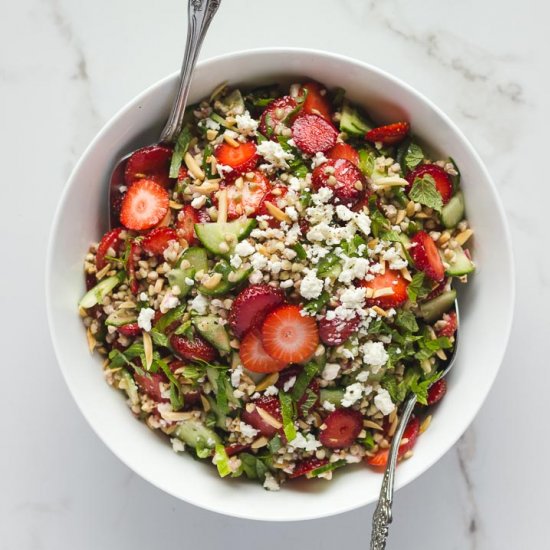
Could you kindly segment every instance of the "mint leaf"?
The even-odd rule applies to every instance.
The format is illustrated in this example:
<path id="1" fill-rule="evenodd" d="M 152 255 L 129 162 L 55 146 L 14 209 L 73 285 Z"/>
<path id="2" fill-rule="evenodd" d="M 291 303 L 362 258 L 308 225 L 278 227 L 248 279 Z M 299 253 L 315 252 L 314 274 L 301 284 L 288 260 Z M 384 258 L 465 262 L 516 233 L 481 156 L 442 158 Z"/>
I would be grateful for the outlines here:
<path id="1" fill-rule="evenodd" d="M 401 310 L 398 314 L 396 320 L 396 325 L 400 328 L 407 332 L 412 333 L 418 331 L 418 326 L 415 315 L 411 312 L 406 310 Z"/>
<path id="2" fill-rule="evenodd" d="M 177 178 L 179 174 L 179 171 L 185 155 L 189 146 L 191 139 L 191 133 L 189 127 L 185 126 L 180 133 L 177 139 L 172 156 L 171 161 L 169 173 L 169 178 Z"/>
<path id="3" fill-rule="evenodd" d="M 375 446 L 375 442 L 372 433 L 368 430 L 365 437 L 363 440 L 363 446 L 367 449 L 365 450 L 370 450 Z"/>
<path id="4" fill-rule="evenodd" d="M 298 376 L 294 385 L 291 392 L 291 396 L 294 401 L 299 401 L 302 397 L 309 385 L 314 376 L 319 372 L 320 365 L 314 362 L 309 362 L 303 369 Z"/>
<path id="5" fill-rule="evenodd" d="M 164 333 L 160 332 L 155 328 L 151 329 L 150 334 L 155 345 L 163 347 L 168 347 L 168 338 Z"/>
<path id="6" fill-rule="evenodd" d="M 409 193 L 410 199 L 440 212 L 443 205 L 441 195 L 437 190 L 434 178 L 431 175 L 427 174 L 420 178 L 415 178 L 413 185 Z"/>
<path id="7" fill-rule="evenodd" d="M 278 436 L 280 435 L 275 435 L 269 442 L 267 446 L 268 446 L 268 448 L 272 454 L 276 453 L 282 446 L 282 442 L 280 437 Z"/>
<path id="8" fill-rule="evenodd" d="M 410 170 L 413 170 L 416 166 L 422 162 L 424 155 L 421 147 L 414 143 L 411 143 L 408 148 L 404 159 L 406 167 Z"/>
<path id="9" fill-rule="evenodd" d="M 312 477 L 316 477 L 321 474 L 331 471 L 344 466 L 348 463 L 345 459 L 341 459 L 334 462 L 329 463 L 319 467 L 313 470 L 307 474 L 308 478 Z"/>
<path id="10" fill-rule="evenodd" d="M 416 302 L 419 295 L 422 293 L 424 280 L 424 274 L 421 272 L 417 272 L 412 278 L 412 280 L 409 284 L 407 288 L 407 293 L 409 298 L 412 302 Z"/>
<path id="11" fill-rule="evenodd" d="M 304 311 L 309 315 L 313 315 L 319 312 L 323 307 L 327 303 L 328 303 L 330 299 L 330 295 L 327 291 L 323 291 L 318 298 L 310 301 L 303 307 Z"/>
<path id="12" fill-rule="evenodd" d="M 427 401 L 428 391 L 431 385 L 441 377 L 442 371 L 437 372 L 425 380 L 419 382 L 417 377 L 412 379 L 410 385 L 410 390 L 416 394 L 417 400 L 420 404 L 427 405 Z"/>
<path id="13" fill-rule="evenodd" d="M 294 424 L 294 407 L 291 396 L 284 392 L 279 392 L 279 399 L 281 407 L 281 412 L 283 423 L 283 429 L 288 442 L 293 441 L 296 437 L 297 433 Z"/>
<path id="14" fill-rule="evenodd" d="M 258 479 L 263 481 L 268 470 L 268 469 L 264 462 L 255 456 L 251 454 L 247 453 L 240 453 L 239 458 L 241 461 L 243 470 L 246 476 L 251 479 Z"/>

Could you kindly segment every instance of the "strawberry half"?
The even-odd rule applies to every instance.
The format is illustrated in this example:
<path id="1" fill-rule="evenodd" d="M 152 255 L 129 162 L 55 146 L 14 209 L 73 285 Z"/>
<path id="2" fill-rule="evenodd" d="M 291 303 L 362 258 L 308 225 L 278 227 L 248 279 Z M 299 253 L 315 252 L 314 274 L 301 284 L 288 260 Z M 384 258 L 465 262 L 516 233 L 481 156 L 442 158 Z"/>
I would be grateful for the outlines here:
<path id="1" fill-rule="evenodd" d="M 448 174 L 440 166 L 433 164 L 425 164 L 419 166 L 409 173 L 406 178 L 409 183 L 407 190 L 408 192 L 411 188 L 416 178 L 421 178 L 426 175 L 431 176 L 434 180 L 436 188 L 442 198 L 443 204 L 445 204 L 449 201 L 453 194 L 453 184 Z"/>
<path id="2" fill-rule="evenodd" d="M 330 121 L 332 112 L 331 105 L 328 99 L 325 88 L 317 82 L 312 81 L 302 85 L 302 89 L 300 92 L 300 97 L 303 93 L 302 90 L 306 89 L 307 93 L 306 98 L 302 107 L 302 112 L 305 113 L 317 114 Z"/>
<path id="3" fill-rule="evenodd" d="M 243 421 L 259 431 L 263 435 L 270 438 L 280 431 L 282 427 L 282 418 L 279 399 L 274 396 L 263 396 L 254 401 L 254 408 L 250 413 L 246 406 L 241 415 L 242 422 Z M 261 412 L 257 411 L 261 408 Z"/>
<path id="4" fill-rule="evenodd" d="M 356 316 L 349 320 L 343 320 L 336 318 L 329 320 L 324 317 L 319 320 L 319 335 L 322 342 L 329 346 L 337 346 L 342 344 L 347 341 L 350 336 L 357 330 L 361 320 L 358 316 Z"/>
<path id="5" fill-rule="evenodd" d="M 263 322 L 267 313 L 285 302 L 285 294 L 281 289 L 265 284 L 258 284 L 249 286 L 240 292 L 233 302 L 228 321 L 231 328 L 237 337 L 240 338 L 252 328 L 260 326 Z"/>
<path id="6" fill-rule="evenodd" d="M 262 326 L 261 333 L 262 340 L 265 351 L 273 358 L 287 363 L 299 363 L 306 361 L 312 357 L 319 343 L 319 335 L 316 321 L 311 317 L 303 316 L 300 307 L 296 305 L 283 305 L 268 314 Z"/>
<path id="7" fill-rule="evenodd" d="M 432 405 L 438 402 L 443 398 L 446 393 L 447 389 L 447 383 L 445 379 L 441 378 L 433 383 L 431 387 L 429 388 L 427 398 L 427 404 Z"/>
<path id="8" fill-rule="evenodd" d="M 452 310 L 452 312 L 443 314 L 442 321 L 446 322 L 445 325 L 437 331 L 436 330 L 438 336 L 441 337 L 441 336 L 450 338 L 454 335 L 457 329 L 458 323 L 456 312 Z"/>
<path id="9" fill-rule="evenodd" d="M 333 202 L 338 202 L 350 207 L 356 204 L 364 197 L 367 186 L 366 180 L 360 170 L 350 161 L 346 159 L 338 158 L 340 159 L 330 159 L 325 163 L 315 168 L 312 175 L 312 181 L 313 187 L 317 190 L 323 187 L 331 188 L 333 192 Z"/>
<path id="10" fill-rule="evenodd" d="M 365 139 L 372 142 L 380 142 L 386 145 L 392 145 L 403 140 L 410 130 L 410 124 L 407 122 L 399 122 L 375 128 L 365 134 Z"/>
<path id="11" fill-rule="evenodd" d="M 192 360 L 202 360 L 208 362 L 213 361 L 217 355 L 216 351 L 210 344 L 200 337 L 196 335 L 192 340 L 180 335 L 173 334 L 170 338 L 170 344 L 176 354 L 183 359 Z"/>
<path id="12" fill-rule="evenodd" d="M 146 375 L 141 375 L 134 372 L 134 379 L 139 388 L 155 401 L 158 402 L 166 402 L 170 400 L 162 396 L 160 384 L 167 382 L 166 376 L 162 373 L 149 373 Z"/>
<path id="13" fill-rule="evenodd" d="M 377 306 L 385 309 L 398 307 L 408 300 L 407 288 L 409 283 L 404 279 L 399 271 L 387 269 L 384 274 L 375 275 L 374 279 L 367 281 L 361 281 L 361 286 L 372 289 L 374 292 L 386 288 L 391 288 L 394 294 L 377 297 L 367 298 L 366 304 L 370 307 Z"/>
<path id="14" fill-rule="evenodd" d="M 269 180 L 260 171 L 255 171 L 253 179 L 243 178 L 243 185 L 238 187 L 236 184 L 227 184 L 221 188 L 227 190 L 227 197 L 228 203 L 227 214 L 228 220 L 233 220 L 243 216 L 252 217 L 257 214 L 263 203 L 264 198 L 269 191 L 271 187 Z"/>
<path id="15" fill-rule="evenodd" d="M 328 159 L 345 159 L 357 166 L 359 165 L 359 155 L 356 149 L 350 145 L 346 143 L 338 143 L 325 154 Z"/>
<path id="16" fill-rule="evenodd" d="M 135 182 L 142 179 L 146 179 L 154 181 L 163 186 L 168 186 L 170 182 L 169 177 L 169 171 L 172 154 L 173 152 L 171 148 L 160 145 L 153 145 L 138 150 L 132 154 L 126 163 L 124 177 L 127 186 L 129 187 Z"/>
<path id="17" fill-rule="evenodd" d="M 225 447 L 225 451 L 228 457 L 231 457 L 236 455 L 242 452 L 248 452 L 250 449 L 250 445 L 235 444 L 231 444 Z"/>
<path id="18" fill-rule="evenodd" d="M 152 255 L 161 256 L 168 246 L 170 241 L 176 241 L 178 237 L 176 230 L 166 227 L 158 227 L 151 230 L 144 238 L 142 242 L 142 248 L 144 250 Z"/>
<path id="19" fill-rule="evenodd" d="M 288 191 L 288 187 L 283 185 L 272 186 L 263 198 L 260 206 L 257 212 L 257 216 L 268 216 L 267 223 L 272 227 L 280 227 L 281 221 L 274 218 L 266 207 L 266 202 L 269 202 L 279 208 L 284 208 L 285 205 L 282 200 L 286 195 Z"/>
<path id="20" fill-rule="evenodd" d="M 292 479 L 305 475 L 318 468 L 327 464 L 328 464 L 328 459 L 319 459 L 314 456 L 312 456 L 297 462 L 293 471 L 289 476 Z"/>
<path id="21" fill-rule="evenodd" d="M 417 269 L 424 272 L 428 277 L 437 282 L 442 281 L 445 275 L 445 270 L 436 245 L 432 238 L 425 231 L 418 231 L 411 239 L 411 245 L 409 252 Z"/>
<path id="22" fill-rule="evenodd" d="M 324 420 L 325 428 L 320 430 L 319 435 L 319 440 L 325 447 L 332 448 L 342 448 L 349 447 L 355 441 L 362 429 L 362 424 L 363 418 L 360 412 L 352 409 L 339 408 L 328 415 Z"/>
<path id="23" fill-rule="evenodd" d="M 263 346 L 261 336 L 258 330 L 252 329 L 245 335 L 240 344 L 239 355 L 244 367 L 253 372 L 266 373 L 278 372 L 282 370 L 287 366 L 286 362 L 274 358 L 267 353 Z"/>
<path id="24" fill-rule="evenodd" d="M 137 322 L 133 322 L 135 323 L 130 323 L 120 326 L 119 326 L 117 330 L 123 335 L 129 337 L 135 337 L 141 334 L 142 331 Z"/>
<path id="25" fill-rule="evenodd" d="M 265 136 L 271 139 L 277 140 L 277 127 L 281 125 L 285 125 L 289 116 L 293 113 L 297 106 L 296 100 L 289 96 L 284 96 L 269 103 L 260 118 L 259 131 Z"/>
<path id="26" fill-rule="evenodd" d="M 97 271 L 99 271 L 105 267 L 108 263 L 105 257 L 107 254 L 108 250 L 112 248 L 116 253 L 118 249 L 119 242 L 119 238 L 122 228 L 115 228 L 104 235 L 98 245 L 95 261 Z"/>
<path id="27" fill-rule="evenodd" d="M 407 452 L 413 448 L 419 434 L 420 424 L 419 419 L 413 416 L 408 423 L 403 435 L 402 441 L 406 439 L 408 441 L 400 445 L 398 453 L 398 460 L 404 456 Z M 383 468 L 386 466 L 389 454 L 389 449 L 380 449 L 374 456 L 366 458 L 367 463 L 372 466 Z"/>
<path id="28" fill-rule="evenodd" d="M 121 224 L 130 229 L 140 231 L 152 228 L 160 222 L 165 216 L 168 211 L 169 203 L 169 196 L 167 190 L 153 180 L 143 179 L 134 183 L 128 190 L 122 201 L 120 218 Z"/>
<path id="29" fill-rule="evenodd" d="M 176 224 L 176 230 L 178 238 L 185 240 L 190 247 L 198 241 L 195 231 L 195 224 L 200 222 L 199 212 L 189 204 L 183 207 L 178 214 Z"/>
<path id="30" fill-rule="evenodd" d="M 220 144 L 216 149 L 214 155 L 220 164 L 233 168 L 233 172 L 229 173 L 226 177 L 231 178 L 254 169 L 258 161 L 258 157 L 255 145 L 251 140 L 243 143 L 239 142 L 238 148 L 226 143 Z"/>
<path id="31" fill-rule="evenodd" d="M 328 121 L 320 115 L 312 114 L 302 114 L 296 118 L 292 126 L 292 136 L 298 148 L 304 152 L 312 155 L 318 152 L 325 152 L 331 149 L 335 145 L 338 134 L 338 130 Z"/>

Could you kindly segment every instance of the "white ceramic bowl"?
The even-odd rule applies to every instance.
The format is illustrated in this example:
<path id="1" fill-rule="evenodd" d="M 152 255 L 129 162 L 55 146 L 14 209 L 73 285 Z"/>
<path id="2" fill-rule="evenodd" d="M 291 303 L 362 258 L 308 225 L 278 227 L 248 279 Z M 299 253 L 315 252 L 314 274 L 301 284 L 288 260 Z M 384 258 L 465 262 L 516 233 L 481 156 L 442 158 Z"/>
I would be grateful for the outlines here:
<path id="1" fill-rule="evenodd" d="M 204 508 L 233 516 L 261 520 L 303 520 L 337 514 L 376 501 L 382 477 L 361 465 L 338 473 L 330 484 L 324 481 L 290 483 L 277 493 L 265 491 L 257 484 L 239 480 L 220 480 L 212 467 L 173 452 L 168 443 L 132 417 L 122 397 L 108 387 L 104 380 L 99 359 L 89 355 L 82 323 L 77 311 L 77 303 L 84 291 L 82 264 L 89 243 L 98 239 L 106 229 L 107 181 L 113 165 L 122 154 L 155 141 L 166 118 L 177 81 L 175 74 L 149 88 L 116 114 L 92 142 L 79 161 L 66 186 L 54 220 L 48 255 L 46 289 L 49 321 L 56 354 L 68 386 L 83 414 L 104 443 L 129 467 L 151 483 L 176 497 Z M 443 154 L 452 156 L 461 169 L 469 219 L 475 229 L 475 258 L 479 269 L 460 295 L 461 317 L 461 342 L 457 364 L 451 376 L 448 394 L 437 410 L 430 428 L 419 440 L 413 457 L 398 467 L 397 487 L 402 487 L 427 470 L 458 440 L 473 419 L 488 393 L 502 360 L 511 325 L 514 296 L 514 280 L 510 240 L 503 210 L 492 182 L 481 160 L 459 129 L 436 107 L 407 84 L 372 66 L 348 58 L 317 51 L 288 49 L 268 49 L 235 53 L 202 62 L 196 68 L 190 102 L 207 95 L 222 81 L 238 84 L 263 83 L 307 77 L 320 81 L 329 87 L 340 86 L 346 89 L 350 99 L 364 106 L 380 122 L 405 119 L 410 121 L 415 132 Z"/>

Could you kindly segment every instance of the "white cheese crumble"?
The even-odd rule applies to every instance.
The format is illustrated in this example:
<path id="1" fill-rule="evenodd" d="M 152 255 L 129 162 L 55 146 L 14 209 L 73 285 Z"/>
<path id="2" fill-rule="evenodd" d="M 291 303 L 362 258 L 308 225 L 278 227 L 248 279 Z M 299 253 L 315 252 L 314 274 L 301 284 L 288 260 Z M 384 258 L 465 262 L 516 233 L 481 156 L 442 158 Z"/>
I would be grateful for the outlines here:
<path id="1" fill-rule="evenodd" d="M 179 299 L 175 296 L 169 290 L 164 296 L 162 300 L 160 305 L 160 309 L 161 313 L 165 313 L 171 309 L 177 307 L 179 303 Z"/>
<path id="2" fill-rule="evenodd" d="M 246 136 L 251 136 L 255 135 L 258 127 L 258 122 L 251 117 L 248 111 L 245 111 L 245 113 L 241 115 L 236 115 L 235 119 L 240 133 Z"/>
<path id="3" fill-rule="evenodd" d="M 233 268 L 238 269 L 242 264 L 242 260 L 240 256 L 236 254 L 234 255 L 232 255 L 230 259 L 230 264 Z"/>
<path id="4" fill-rule="evenodd" d="M 363 385 L 359 382 L 357 382 L 348 386 L 347 385 L 344 396 L 341 401 L 342 406 L 346 407 L 350 407 L 356 402 L 361 399 L 364 389 Z"/>
<path id="5" fill-rule="evenodd" d="M 393 270 L 399 270 L 408 266 L 408 262 L 401 257 L 399 253 L 394 247 L 390 247 L 382 254 L 382 259 L 389 262 L 389 268 Z"/>
<path id="6" fill-rule="evenodd" d="M 241 376 L 243 372 L 243 366 L 239 364 L 231 373 L 230 377 L 231 383 L 234 388 L 236 388 L 240 385 Z"/>
<path id="7" fill-rule="evenodd" d="M 326 410 L 331 412 L 335 410 L 336 408 L 334 404 L 326 400 L 322 403 L 323 408 Z"/>
<path id="8" fill-rule="evenodd" d="M 184 452 L 185 450 L 185 445 L 180 439 L 176 438 L 171 438 L 171 442 L 174 452 L 178 453 L 179 452 Z"/>
<path id="9" fill-rule="evenodd" d="M 241 433 L 244 437 L 253 438 L 259 433 L 256 429 L 249 425 L 244 422 L 241 421 L 239 425 L 240 431 Z"/>
<path id="10" fill-rule="evenodd" d="M 264 395 L 268 396 L 272 396 L 277 395 L 279 391 L 277 387 L 273 385 L 271 385 L 266 388 L 264 392 Z"/>
<path id="11" fill-rule="evenodd" d="M 347 207 L 344 205 L 340 204 L 336 206 L 336 214 L 340 220 L 345 221 L 349 221 L 355 217 L 355 213 L 352 211 Z"/>
<path id="12" fill-rule="evenodd" d="M 347 309 L 352 309 L 352 310 L 361 308 L 365 302 L 366 290 L 364 287 L 359 287 L 357 288 L 348 288 L 342 292 L 340 296 L 340 300 L 343 307 Z"/>
<path id="13" fill-rule="evenodd" d="M 219 130 L 220 126 L 221 125 L 210 118 L 206 118 L 204 121 L 204 124 L 207 129 L 218 130 Z"/>
<path id="14" fill-rule="evenodd" d="M 292 376 L 285 382 L 283 388 L 284 392 L 288 392 L 294 385 L 296 381 L 296 376 Z"/>
<path id="15" fill-rule="evenodd" d="M 322 164 L 324 164 L 328 160 L 322 152 L 317 152 L 313 158 L 312 159 L 311 168 L 314 169 Z"/>
<path id="16" fill-rule="evenodd" d="M 357 375 L 356 380 L 360 382 L 365 382 L 367 381 L 369 376 L 369 372 L 365 370 L 366 371 L 362 371 Z"/>
<path id="17" fill-rule="evenodd" d="M 151 322 L 155 315 L 155 311 L 151 308 L 142 308 L 139 313 L 138 318 L 138 326 L 143 330 L 147 332 L 151 331 Z"/>
<path id="18" fill-rule="evenodd" d="M 369 341 L 361 346 L 361 351 L 363 355 L 363 360 L 366 364 L 371 366 L 372 373 L 376 374 L 380 369 L 387 362 L 389 357 L 382 342 L 373 342 Z"/>
<path id="19" fill-rule="evenodd" d="M 294 285 L 294 281 L 292 279 L 288 279 L 284 281 L 281 281 L 279 286 L 284 289 L 292 287 Z"/>
<path id="20" fill-rule="evenodd" d="M 395 409 L 395 405 L 392 401 L 388 391 L 382 388 L 377 391 L 377 394 L 374 398 L 374 403 L 377 409 L 385 416 L 390 414 Z"/>
<path id="21" fill-rule="evenodd" d="M 263 485 L 264 488 L 270 491 L 276 491 L 280 490 L 280 486 L 276 479 L 275 479 L 271 473 L 267 472 L 266 471 L 265 478 Z"/>
<path id="22" fill-rule="evenodd" d="M 191 309 L 195 310 L 200 316 L 206 314 L 208 306 L 208 300 L 201 294 L 197 294 L 197 296 L 191 301 L 190 305 Z"/>
<path id="23" fill-rule="evenodd" d="M 324 286 L 323 281 L 316 276 L 317 272 L 315 268 L 314 270 L 309 270 L 305 277 L 301 280 L 300 291 L 301 296 L 307 299 L 312 299 L 316 298 L 320 295 L 322 291 Z"/>
<path id="24" fill-rule="evenodd" d="M 311 195 L 312 202 L 316 205 L 320 205 L 325 204 L 329 202 L 333 196 L 333 190 L 328 187 L 321 187 L 317 193 Z"/>
<path id="25" fill-rule="evenodd" d="M 199 209 L 203 207 L 206 203 L 207 199 L 206 195 L 201 195 L 201 196 L 194 198 L 191 202 L 191 206 L 195 209 Z"/>
<path id="26" fill-rule="evenodd" d="M 235 248 L 235 252 L 238 256 L 242 257 L 246 257 L 251 255 L 255 253 L 255 249 L 253 245 L 249 242 L 245 240 L 238 243 Z"/>
<path id="27" fill-rule="evenodd" d="M 324 368 L 322 372 L 322 378 L 325 380 L 329 381 L 333 380 L 337 377 L 340 370 L 340 365 L 335 363 L 327 363 Z"/>
<path id="28" fill-rule="evenodd" d="M 257 145 L 257 151 L 273 168 L 290 169 L 287 161 L 295 159 L 292 153 L 285 151 L 279 143 L 269 140 L 267 140 Z"/>
<path id="29" fill-rule="evenodd" d="M 141 292 L 139 296 L 140 301 L 148 301 L 149 299 L 149 297 L 147 293 L 145 292 Z"/>
<path id="30" fill-rule="evenodd" d="M 253 271 L 249 277 L 249 282 L 252 284 L 258 284 L 262 282 L 263 280 L 263 274 L 259 271 Z"/>
<path id="31" fill-rule="evenodd" d="M 302 433 L 298 432 L 295 439 L 289 442 L 289 446 L 296 448 L 300 448 L 309 451 L 314 451 L 322 446 L 320 442 L 316 440 L 314 436 L 310 433 L 305 436 Z"/>

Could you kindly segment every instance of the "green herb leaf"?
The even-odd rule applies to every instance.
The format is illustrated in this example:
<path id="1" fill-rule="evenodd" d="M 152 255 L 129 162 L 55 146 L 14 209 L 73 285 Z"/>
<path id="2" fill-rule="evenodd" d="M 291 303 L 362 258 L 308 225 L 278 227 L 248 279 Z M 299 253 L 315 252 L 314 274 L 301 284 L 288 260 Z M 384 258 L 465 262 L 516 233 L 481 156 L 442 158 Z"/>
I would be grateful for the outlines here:
<path id="1" fill-rule="evenodd" d="M 186 304 L 181 304 L 175 308 L 170 310 L 159 318 L 159 319 L 155 324 L 155 330 L 159 332 L 164 333 L 169 326 L 173 323 L 177 321 L 182 317 L 186 310 Z"/>
<path id="2" fill-rule="evenodd" d="M 302 415 L 306 416 L 315 405 L 319 398 L 317 394 L 309 388 L 307 388 L 305 393 L 306 397 L 305 401 L 303 403 L 300 407 Z"/>
<path id="3" fill-rule="evenodd" d="M 411 143 L 408 148 L 404 158 L 405 164 L 408 170 L 413 170 L 417 165 L 421 163 L 424 157 L 424 154 L 420 146 L 414 143 Z"/>
<path id="4" fill-rule="evenodd" d="M 334 462 L 329 463 L 319 467 L 313 470 L 307 474 L 308 478 L 312 477 L 316 477 L 324 473 L 335 470 L 346 465 L 347 461 L 345 459 L 341 459 Z"/>
<path id="5" fill-rule="evenodd" d="M 299 260 L 303 260 L 307 259 L 307 255 L 305 250 L 303 246 L 299 243 L 296 243 L 292 248 L 296 253 L 297 257 Z"/>
<path id="6" fill-rule="evenodd" d="M 389 231 L 391 227 L 390 223 L 378 208 L 376 203 L 377 199 L 377 195 L 373 195 L 369 200 L 369 208 L 371 223 L 371 230 L 374 236 L 377 238 L 379 237 L 381 233 Z"/>
<path id="7" fill-rule="evenodd" d="M 425 276 L 421 271 L 413 275 L 412 280 L 409 284 L 407 288 L 407 293 L 409 298 L 412 302 L 416 302 L 418 298 L 426 297 L 429 294 L 430 290 L 425 287 Z"/>
<path id="8" fill-rule="evenodd" d="M 178 384 L 174 383 L 175 382 L 170 382 L 170 400 L 172 408 L 176 411 L 180 410 L 183 407 L 185 403 L 183 394 Z"/>
<path id="9" fill-rule="evenodd" d="M 279 399 L 281 407 L 281 412 L 283 424 L 283 429 L 286 437 L 289 442 L 293 441 L 296 437 L 297 433 L 294 424 L 294 407 L 292 399 L 290 395 L 284 392 L 280 391 L 279 394 Z"/>
<path id="10" fill-rule="evenodd" d="M 171 161 L 169 173 L 169 178 L 178 178 L 180 168 L 184 157 L 186 153 L 190 143 L 191 139 L 191 134 L 189 126 L 185 126 L 180 133 L 177 139 L 172 156 Z"/>
<path id="11" fill-rule="evenodd" d="M 401 242 L 401 240 L 398 233 L 394 230 L 387 230 L 382 232 L 381 232 L 379 236 L 381 240 L 392 242 Z"/>
<path id="12" fill-rule="evenodd" d="M 358 167 L 365 176 L 371 177 L 374 171 L 375 167 L 376 154 L 374 152 L 364 149 L 358 150 L 359 158 L 359 163 Z"/>
<path id="13" fill-rule="evenodd" d="M 291 391 L 291 395 L 292 399 L 296 402 L 300 400 L 304 394 L 314 376 L 318 373 L 320 367 L 316 362 L 311 362 L 305 365 L 305 366 L 298 376 L 294 385 Z"/>
<path id="14" fill-rule="evenodd" d="M 268 469 L 264 462 L 260 459 L 252 454 L 246 453 L 240 453 L 239 458 L 241 461 L 243 470 L 246 476 L 251 479 L 255 479 L 264 480 L 266 473 Z"/>
<path id="15" fill-rule="evenodd" d="M 427 174 L 420 178 L 415 178 L 413 185 L 409 193 L 409 197 L 414 201 L 440 212 L 443 204 L 441 195 L 437 190 L 434 178 L 431 175 Z"/>
<path id="16" fill-rule="evenodd" d="M 324 306 L 330 299 L 330 295 L 327 291 L 323 291 L 318 298 L 310 301 L 303 307 L 304 311 L 311 315 L 317 314 Z"/>
<path id="17" fill-rule="evenodd" d="M 282 443 L 281 439 L 279 435 L 275 435 L 269 442 L 267 446 L 271 453 L 274 454 L 282 447 Z"/>
<path id="18" fill-rule="evenodd" d="M 419 382 L 417 377 L 412 379 L 410 385 L 410 390 L 416 394 L 417 400 L 420 404 L 427 405 L 427 401 L 428 391 L 431 385 L 441 377 L 442 371 L 434 373 L 431 377 Z"/>
<path id="19" fill-rule="evenodd" d="M 158 331 L 156 328 L 152 328 L 150 332 L 150 334 L 155 345 L 163 347 L 168 347 L 168 337 L 164 334 L 163 333 Z"/>
<path id="20" fill-rule="evenodd" d="M 398 314 L 396 320 L 396 325 L 400 328 L 407 332 L 413 333 L 418 331 L 419 327 L 415 316 L 412 312 L 405 310 L 401 310 Z"/>
<path id="21" fill-rule="evenodd" d="M 194 339 L 194 334 L 192 322 L 193 321 L 189 320 L 180 325 L 174 332 L 174 334 L 179 335 L 183 335 L 189 339 L 192 340 Z"/>
<path id="22" fill-rule="evenodd" d="M 233 473 L 229 465 L 229 458 L 225 450 L 224 446 L 220 444 L 216 444 L 215 449 L 215 453 L 213 458 L 213 462 L 216 466 L 219 474 L 222 478 Z"/>
<path id="23" fill-rule="evenodd" d="M 375 447 L 375 442 L 371 431 L 367 431 L 365 437 L 362 442 L 364 447 L 367 449 L 365 450 L 370 450 Z"/>

